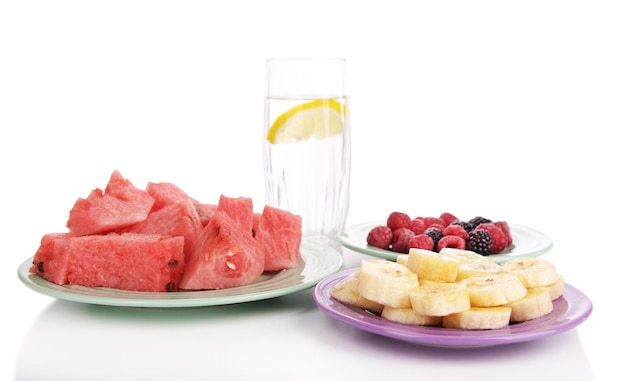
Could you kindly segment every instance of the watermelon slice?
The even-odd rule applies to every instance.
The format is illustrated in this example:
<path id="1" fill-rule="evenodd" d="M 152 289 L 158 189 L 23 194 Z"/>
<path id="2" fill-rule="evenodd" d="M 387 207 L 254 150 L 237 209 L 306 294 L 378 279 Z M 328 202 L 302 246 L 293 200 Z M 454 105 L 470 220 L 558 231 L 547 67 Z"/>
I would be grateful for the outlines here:
<path id="1" fill-rule="evenodd" d="M 49 233 L 44 235 L 41 240 L 40 245 L 34 256 L 33 263 L 30 269 L 30 272 L 37 274 L 50 282 L 61 285 L 67 283 L 67 250 L 72 235 L 65 232 L 63 233 Z"/>
<path id="2" fill-rule="evenodd" d="M 190 196 L 178 186 L 172 183 L 166 182 L 162 182 L 156 183 L 152 182 L 148 182 L 146 186 L 146 192 L 152 196 L 155 201 L 152 207 L 152 212 L 159 210 L 168 205 L 175 204 L 180 202 L 189 200 L 197 204 L 197 201 Z"/>
<path id="3" fill-rule="evenodd" d="M 179 288 L 189 290 L 224 289 L 250 284 L 260 276 L 264 270 L 265 255 L 259 243 L 248 230 L 243 229 L 241 224 L 233 219 L 225 211 L 217 211 L 201 232 L 194 245 L 187 255 L 186 267 Z"/>
<path id="4" fill-rule="evenodd" d="M 218 205 L 214 204 L 200 203 L 196 203 L 194 204 L 198 213 L 199 214 L 202 225 L 205 226 L 209 223 L 208 222 L 213 216 L 214 215 Z"/>
<path id="5" fill-rule="evenodd" d="M 62 233 L 52 233 L 45 236 L 33 262 L 31 272 L 39 274 L 45 279 L 60 285 L 71 284 L 89 287 L 107 287 L 124 290 L 161 292 L 176 291 L 185 266 L 183 237 L 166 237 L 159 235 L 129 233 L 72 237 Z"/>
<path id="6" fill-rule="evenodd" d="M 124 228 L 144 220 L 150 211 L 154 203 L 154 198 L 145 191 L 136 187 L 128 180 L 123 178 L 119 171 L 114 171 L 104 191 L 95 188 L 86 199 L 78 198 L 71 210 L 67 222 L 67 226 L 73 235 L 80 236 L 95 234 L 104 234 Z"/>
<path id="7" fill-rule="evenodd" d="M 302 224 L 301 216 L 293 214 L 288 211 L 266 205 L 256 224 L 255 233 L 255 237 L 265 249 L 265 263 L 264 267 L 265 271 L 276 271 L 296 267 L 302 260 L 300 251 L 300 247 L 302 234 Z"/>
<path id="8" fill-rule="evenodd" d="M 192 246 L 203 227 L 196 209 L 192 201 L 190 199 L 167 205 L 156 211 L 152 211 L 145 220 L 138 223 L 124 230 L 124 231 L 129 232 L 148 234 L 156 234 L 174 236 L 182 236 L 185 240 L 184 250 L 186 254 Z"/>
<path id="9" fill-rule="evenodd" d="M 217 205 L 216 212 L 221 211 L 226 212 L 230 217 L 241 225 L 242 229 L 251 233 L 252 235 L 253 225 L 253 202 L 251 198 L 241 197 L 234 198 L 221 195 Z"/>
<path id="10" fill-rule="evenodd" d="M 107 287 L 125 290 L 160 292 L 177 290 L 180 278 L 184 269 L 184 237 L 165 237 L 157 235 L 125 233 L 120 235 L 112 233 L 108 235 L 96 235 L 71 238 L 68 250 L 67 278 L 69 283 L 89 287 Z"/>

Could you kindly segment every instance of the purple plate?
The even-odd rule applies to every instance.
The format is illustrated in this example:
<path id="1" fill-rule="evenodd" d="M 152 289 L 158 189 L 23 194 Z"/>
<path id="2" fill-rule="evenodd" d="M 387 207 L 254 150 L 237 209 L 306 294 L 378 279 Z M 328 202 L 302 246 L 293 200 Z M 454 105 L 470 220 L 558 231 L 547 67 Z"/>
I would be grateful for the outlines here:
<path id="1" fill-rule="evenodd" d="M 393 322 L 359 308 L 346 305 L 331 297 L 330 292 L 338 284 L 347 278 L 353 276 L 359 268 L 342 271 L 326 278 L 316 285 L 314 290 L 313 297 L 318 307 L 330 316 L 338 320 L 353 326 L 372 333 L 417 344 L 450 347 L 471 347 L 492 346 L 530 341 L 544 338 L 565 332 L 577 326 L 587 319 L 592 311 L 592 303 L 584 294 L 572 286 L 565 284 L 563 295 L 553 302 L 554 308 L 553 312 L 543 317 L 493 330 L 466 330 L 436 327 L 427 327 L 410 325 Z"/>

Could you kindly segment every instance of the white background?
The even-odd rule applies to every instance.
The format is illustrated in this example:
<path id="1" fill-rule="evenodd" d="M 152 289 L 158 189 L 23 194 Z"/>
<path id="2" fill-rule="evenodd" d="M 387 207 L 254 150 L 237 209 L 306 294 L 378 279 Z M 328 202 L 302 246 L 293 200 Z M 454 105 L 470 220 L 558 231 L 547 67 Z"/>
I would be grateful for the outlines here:
<path id="1" fill-rule="evenodd" d="M 626 123 L 626 6 L 621 1 L 325 1 L 4 1 L 0 2 L 0 207 L 3 293 L 1 378 L 23 377 L 70 347 L 69 357 L 97 343 L 72 339 L 72 333 L 45 336 L 63 325 L 55 316 L 72 317 L 78 307 L 33 292 L 18 281 L 16 268 L 34 252 L 43 233 L 64 230 L 68 212 L 75 200 L 104 185 L 115 168 L 140 188 L 150 181 L 171 181 L 201 201 L 216 202 L 220 194 L 252 197 L 257 206 L 264 204 L 261 150 L 263 119 L 264 59 L 271 57 L 345 57 L 348 62 L 353 141 L 352 194 L 348 225 L 385 218 L 392 209 L 415 215 L 435 215 L 445 211 L 468 217 L 478 215 L 540 229 L 554 240 L 554 250 L 548 254 L 568 282 L 584 292 L 595 304 L 591 318 L 569 335 L 578 345 L 577 353 L 591 370 L 579 377 L 603 380 L 623 378 L 618 352 L 606 345 L 620 345 L 625 338 L 619 307 L 623 293 L 624 239 L 624 140 L 621 133 Z M 159 364 L 190 345 L 170 340 L 167 348 L 147 354 L 124 351 L 125 344 L 95 352 L 107 365 L 119 358 L 154 358 Z M 82 380 L 107 378 L 106 365 L 82 375 Z M 343 361 L 318 364 L 314 347 L 304 353 L 316 367 L 334 367 Z M 559 367 L 540 374 L 547 379 L 559 378 Z M 538 361 L 529 349 L 513 355 Z M 319 323 L 328 318 L 320 312 L 308 311 Z M 188 365 L 204 379 L 203 364 Z M 563 368 L 569 359 L 555 356 L 552 360 Z M 459 354 L 453 352 L 449 364 L 463 362 Z M 486 366 L 483 358 L 475 358 L 470 366 Z M 103 329 L 95 315 L 91 330 Z M 151 339 L 127 333 L 130 341 Z M 141 371 L 127 366 L 135 380 Z M 525 369 L 509 369 L 520 378 Z M 497 361 L 516 364 L 505 355 Z M 91 332 L 88 327 L 77 327 L 79 333 Z M 55 380 L 54 368 L 46 375 Z M 451 370 L 441 366 L 441 376 Z"/>

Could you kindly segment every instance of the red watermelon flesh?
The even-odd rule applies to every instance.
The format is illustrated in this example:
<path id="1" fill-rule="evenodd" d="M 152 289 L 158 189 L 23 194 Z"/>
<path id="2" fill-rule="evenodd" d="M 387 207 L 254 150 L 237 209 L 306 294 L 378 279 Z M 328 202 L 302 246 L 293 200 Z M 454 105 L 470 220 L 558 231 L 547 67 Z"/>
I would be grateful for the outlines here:
<path id="1" fill-rule="evenodd" d="M 81 285 L 88 287 L 107 287 L 124 290 L 157 292 L 176 291 L 185 266 L 183 249 L 184 245 L 184 237 L 164 237 L 159 235 L 139 234 L 130 233 L 120 234 L 111 233 L 107 235 L 97 235 L 77 237 L 72 238 L 67 249 L 67 279 L 69 284 Z"/>
<path id="2" fill-rule="evenodd" d="M 103 193 L 102 189 L 94 189 L 86 199 L 79 198 L 72 208 L 67 222 L 67 226 L 72 234 L 79 236 L 95 234 L 104 234 L 124 228 L 144 220 L 150 211 L 154 203 L 154 199 L 147 192 L 136 187 L 128 180 L 123 178 L 118 171 L 114 171 Z"/>
<path id="3" fill-rule="evenodd" d="M 241 225 L 230 217 L 226 212 L 218 211 L 204 228 L 187 256 L 186 268 L 180 283 L 180 288 L 188 290 L 222 289 L 236 287 L 250 284 L 260 276 L 264 270 L 265 255 L 258 241 L 254 239 L 249 231 L 242 229 Z"/>
<path id="4" fill-rule="evenodd" d="M 301 216 L 293 214 L 288 211 L 266 205 L 259 219 L 258 226 L 255 231 L 255 237 L 265 249 L 266 253 L 264 271 L 277 271 L 295 267 L 302 261 L 300 248 L 302 233 L 302 227 Z"/>
<path id="5" fill-rule="evenodd" d="M 33 264 L 30 269 L 30 272 L 37 274 L 50 282 L 57 284 L 62 285 L 67 283 L 67 250 L 72 235 L 68 233 L 48 233 L 43 236 L 41 240 L 40 245 L 33 259 Z"/>
<path id="6" fill-rule="evenodd" d="M 192 246 L 203 227 L 196 209 L 191 199 L 167 205 L 156 211 L 151 212 L 144 221 L 138 223 L 124 230 L 130 232 L 148 234 L 157 234 L 169 236 L 182 236 L 185 240 L 184 250 L 186 254 Z"/>
<path id="7" fill-rule="evenodd" d="M 251 198 L 243 197 L 234 198 L 221 195 L 217 205 L 216 211 L 222 211 L 227 213 L 230 217 L 241 225 L 242 229 L 252 233 L 253 225 L 253 202 Z"/>
<path id="8" fill-rule="evenodd" d="M 190 196 L 178 186 L 172 183 L 166 182 L 162 182 L 156 183 L 152 182 L 148 182 L 146 186 L 146 192 L 152 196 L 155 201 L 152 208 L 152 212 L 159 210 L 168 205 L 179 203 L 179 202 L 191 200 L 192 202 L 197 203 L 197 201 Z"/>
<path id="9" fill-rule="evenodd" d="M 200 217 L 201 222 L 203 226 L 206 226 L 215 213 L 217 206 L 216 204 L 198 203 L 194 203 L 195 207 Z"/>

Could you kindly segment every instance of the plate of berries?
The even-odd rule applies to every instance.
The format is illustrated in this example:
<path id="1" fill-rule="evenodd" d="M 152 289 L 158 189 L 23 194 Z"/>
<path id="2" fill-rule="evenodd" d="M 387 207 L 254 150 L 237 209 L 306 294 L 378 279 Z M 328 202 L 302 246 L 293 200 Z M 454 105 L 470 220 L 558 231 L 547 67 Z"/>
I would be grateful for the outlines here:
<path id="1" fill-rule="evenodd" d="M 498 221 L 479 216 L 466 220 L 460 219 L 449 213 L 443 213 L 438 217 L 411 217 L 401 212 L 392 212 L 387 219 L 362 223 L 345 228 L 339 240 L 347 248 L 364 254 L 395 261 L 399 255 L 407 254 L 410 248 L 416 248 L 438 251 L 445 247 L 449 247 L 473 251 L 493 259 L 496 263 L 501 264 L 513 258 L 537 257 L 546 253 L 552 249 L 554 243 L 546 234 L 531 228 L 502 221 Z"/>

